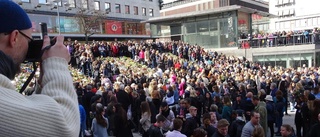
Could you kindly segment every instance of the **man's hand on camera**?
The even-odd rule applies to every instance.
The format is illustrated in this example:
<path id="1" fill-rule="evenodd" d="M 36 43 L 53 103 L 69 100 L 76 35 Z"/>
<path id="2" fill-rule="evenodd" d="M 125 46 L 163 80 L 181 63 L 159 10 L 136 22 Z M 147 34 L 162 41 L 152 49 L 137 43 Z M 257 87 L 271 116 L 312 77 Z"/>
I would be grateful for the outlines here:
<path id="1" fill-rule="evenodd" d="M 46 51 L 44 51 L 44 53 L 41 59 L 44 60 L 51 57 L 58 57 L 66 59 L 67 62 L 71 61 L 70 60 L 70 55 L 68 51 L 66 46 L 62 43 L 64 42 L 64 37 L 60 35 L 56 37 L 55 38 L 56 42 L 51 48 Z M 47 36 L 44 37 L 43 48 L 45 48 L 45 47 L 50 45 L 50 38 Z"/>

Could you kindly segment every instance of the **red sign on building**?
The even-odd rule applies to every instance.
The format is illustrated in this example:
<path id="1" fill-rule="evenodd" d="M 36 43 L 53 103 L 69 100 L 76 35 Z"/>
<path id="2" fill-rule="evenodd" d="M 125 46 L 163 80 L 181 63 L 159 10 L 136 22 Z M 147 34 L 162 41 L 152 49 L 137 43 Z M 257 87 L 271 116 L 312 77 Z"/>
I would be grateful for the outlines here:
<path id="1" fill-rule="evenodd" d="M 106 34 L 122 34 L 122 22 L 118 21 L 108 20 L 106 21 L 105 22 L 105 30 Z"/>

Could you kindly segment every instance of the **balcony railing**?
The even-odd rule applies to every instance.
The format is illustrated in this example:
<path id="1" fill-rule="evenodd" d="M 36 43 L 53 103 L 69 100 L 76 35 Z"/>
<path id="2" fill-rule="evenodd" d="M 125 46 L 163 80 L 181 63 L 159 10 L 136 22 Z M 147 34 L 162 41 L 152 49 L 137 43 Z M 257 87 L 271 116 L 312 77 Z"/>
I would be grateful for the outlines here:
<path id="1" fill-rule="evenodd" d="M 302 34 L 294 34 L 296 35 L 286 36 L 276 36 L 265 38 L 254 38 L 250 40 L 251 39 L 239 39 L 238 42 L 240 46 L 239 48 L 258 48 L 269 47 L 286 46 L 303 45 L 310 44 L 314 44 L 315 42 L 315 35 L 311 34 L 306 35 Z"/>

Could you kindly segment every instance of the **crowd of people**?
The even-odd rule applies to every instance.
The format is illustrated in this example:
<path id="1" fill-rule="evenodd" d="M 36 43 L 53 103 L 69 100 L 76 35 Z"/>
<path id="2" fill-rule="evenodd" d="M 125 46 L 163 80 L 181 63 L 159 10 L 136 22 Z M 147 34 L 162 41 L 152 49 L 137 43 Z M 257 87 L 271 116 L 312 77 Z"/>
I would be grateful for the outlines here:
<path id="1" fill-rule="evenodd" d="M 263 66 L 245 59 L 205 50 L 197 45 L 190 45 L 181 41 L 162 43 L 113 42 L 98 42 L 94 41 L 86 44 L 68 41 L 64 44 L 64 37 L 60 35 L 55 38 L 55 43 L 51 43 L 49 36 L 43 36 L 41 55 L 34 59 L 41 62 L 36 83 L 31 83 L 23 95 L 15 91 L 15 84 L 11 82 L 20 71 L 21 64 L 31 59 L 29 55 L 34 53 L 35 42 L 32 38 L 33 25 L 25 11 L 15 2 L 8 0 L 0 0 L 0 96 L 1 104 L 0 127 L 1 136 L 64 136 L 68 137 L 83 136 L 106 137 L 110 136 L 123 137 L 129 137 L 133 136 L 132 132 L 140 133 L 143 137 L 207 137 L 261 137 L 278 135 L 285 137 L 320 137 L 320 105 L 319 80 L 320 68 L 314 67 L 301 69 Z M 283 116 L 288 114 L 287 111 L 295 112 L 296 132 L 291 125 L 283 124 Z M 28 65 L 22 72 L 30 72 Z M 17 76 L 21 80 L 26 76 Z"/>
<path id="2" fill-rule="evenodd" d="M 82 74 L 91 79 L 89 82 L 75 81 L 75 85 L 81 110 L 81 135 L 107 136 L 109 135 L 123 137 L 132 136 L 132 132 L 140 133 L 144 137 L 172 136 L 181 137 L 187 136 L 200 137 L 208 136 L 217 137 L 249 137 L 253 136 L 262 137 L 278 135 L 285 137 L 305 137 L 319 135 L 318 127 L 320 118 L 320 107 L 319 78 L 320 70 L 316 67 L 301 69 L 263 66 L 245 59 L 226 55 L 211 51 L 206 51 L 198 45 L 190 45 L 181 41 L 161 43 L 137 43 L 133 41 L 121 42 L 105 42 L 93 41 L 87 44 L 69 40 L 66 44 L 71 56 L 70 64 Z M 283 124 L 283 115 L 288 115 L 287 111 L 295 112 L 295 121 L 296 131 L 289 125 Z M 123 58 L 128 61 L 124 63 Z"/>
<path id="3" fill-rule="evenodd" d="M 240 35 L 239 40 L 241 48 L 249 48 L 254 47 L 252 48 L 261 47 L 270 47 L 287 45 L 291 45 L 308 44 L 314 43 L 315 39 L 315 34 L 318 34 L 318 28 L 314 28 L 313 30 L 309 30 L 289 31 L 282 31 L 270 33 L 256 33 L 252 34 L 252 36 L 249 34 L 244 34 L 244 33 Z"/>

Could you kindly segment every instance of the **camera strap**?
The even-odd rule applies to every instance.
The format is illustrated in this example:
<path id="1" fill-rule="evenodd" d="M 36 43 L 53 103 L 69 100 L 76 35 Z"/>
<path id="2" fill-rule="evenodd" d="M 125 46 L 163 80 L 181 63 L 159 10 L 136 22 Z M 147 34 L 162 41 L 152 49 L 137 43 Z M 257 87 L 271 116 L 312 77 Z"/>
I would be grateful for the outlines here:
<path id="1" fill-rule="evenodd" d="M 32 73 L 30 75 L 27 80 L 23 85 L 20 90 L 19 93 L 22 94 L 22 93 L 26 88 L 31 81 L 34 76 L 36 72 L 37 68 L 36 62 L 32 62 L 33 64 L 33 69 L 34 69 Z"/>
<path id="2" fill-rule="evenodd" d="M 24 90 L 25 92 L 25 90 L 31 81 L 33 77 L 34 77 L 37 70 L 37 67 L 36 62 L 32 62 L 33 64 L 33 71 L 28 78 L 21 88 L 19 92 L 21 95 Z M 48 50 L 54 45 L 51 45 L 47 46 L 41 50 L 41 55 L 40 53 L 41 56 L 39 57 L 43 57 L 42 56 L 46 50 Z"/>

